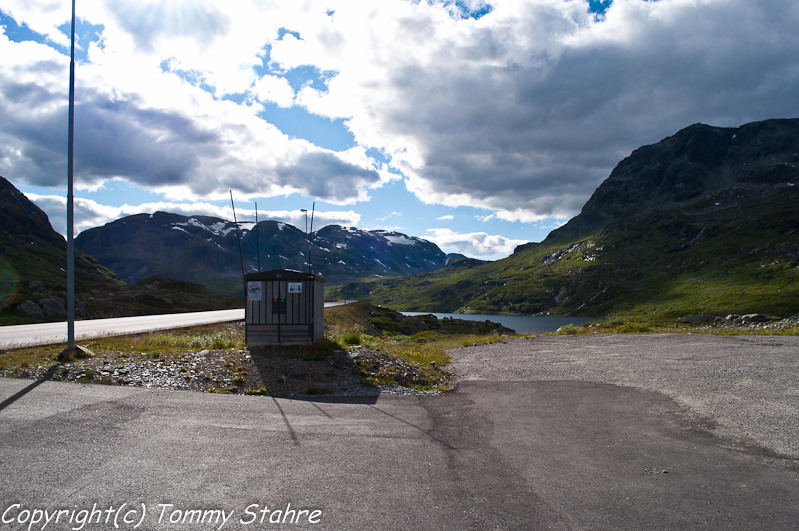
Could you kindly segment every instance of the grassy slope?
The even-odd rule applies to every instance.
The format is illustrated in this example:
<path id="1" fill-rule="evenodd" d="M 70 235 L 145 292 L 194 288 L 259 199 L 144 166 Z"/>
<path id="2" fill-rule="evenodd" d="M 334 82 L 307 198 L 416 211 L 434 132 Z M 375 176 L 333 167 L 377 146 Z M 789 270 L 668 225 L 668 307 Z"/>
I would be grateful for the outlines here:
<path id="1" fill-rule="evenodd" d="M 404 310 L 435 311 L 474 311 L 482 313 L 514 313 L 527 314 L 543 312 L 588 316 L 636 314 L 675 316 L 706 311 L 715 314 L 760 312 L 780 316 L 799 314 L 799 225 L 795 205 L 799 203 L 799 190 L 786 186 L 779 195 L 768 197 L 746 196 L 742 191 L 738 197 L 706 198 L 688 208 L 684 205 L 672 211 L 666 210 L 567 242 L 546 242 L 528 247 L 505 259 L 476 267 L 458 261 L 437 272 L 401 279 L 392 279 L 338 288 L 331 296 L 358 298 Z M 729 206 L 717 208 L 716 201 Z"/>

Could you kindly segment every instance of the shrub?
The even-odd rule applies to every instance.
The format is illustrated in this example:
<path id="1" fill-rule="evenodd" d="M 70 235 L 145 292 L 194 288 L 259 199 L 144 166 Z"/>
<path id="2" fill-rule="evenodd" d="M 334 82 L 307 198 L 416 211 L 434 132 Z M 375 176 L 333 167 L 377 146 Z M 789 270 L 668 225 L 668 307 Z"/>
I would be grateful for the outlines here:
<path id="1" fill-rule="evenodd" d="M 344 335 L 341 339 L 344 345 L 361 345 L 361 334 L 358 332 L 349 332 Z"/>

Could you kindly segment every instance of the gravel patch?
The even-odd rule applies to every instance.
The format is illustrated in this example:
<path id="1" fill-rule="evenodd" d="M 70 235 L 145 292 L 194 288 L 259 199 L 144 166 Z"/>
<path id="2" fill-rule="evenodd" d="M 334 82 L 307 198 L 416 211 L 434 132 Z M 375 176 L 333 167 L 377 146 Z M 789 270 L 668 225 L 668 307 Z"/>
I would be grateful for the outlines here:
<path id="1" fill-rule="evenodd" d="M 322 359 L 305 359 L 290 349 L 263 347 L 243 350 L 188 350 L 182 354 L 154 355 L 146 352 L 121 354 L 113 351 L 95 350 L 93 356 L 49 367 L 41 366 L 11 371 L 0 371 L 0 376 L 30 378 L 149 388 L 237 394 L 253 394 L 283 397 L 335 396 L 428 395 L 435 395 L 441 392 L 414 389 L 423 379 L 420 366 L 362 347 L 337 349 Z M 364 378 L 390 380 L 398 384 L 386 385 L 378 383 L 366 384 Z M 449 375 L 441 371 L 443 385 Z"/>
<path id="2" fill-rule="evenodd" d="M 511 381 L 575 380 L 600 382 L 628 386 L 660 392 L 672 397 L 677 403 L 710 420 L 716 434 L 736 445 L 754 445 L 767 449 L 781 457 L 799 460 L 799 336 L 722 336 L 701 334 L 624 335 L 548 336 L 511 340 L 489 345 L 452 350 L 450 367 L 460 379 Z"/>

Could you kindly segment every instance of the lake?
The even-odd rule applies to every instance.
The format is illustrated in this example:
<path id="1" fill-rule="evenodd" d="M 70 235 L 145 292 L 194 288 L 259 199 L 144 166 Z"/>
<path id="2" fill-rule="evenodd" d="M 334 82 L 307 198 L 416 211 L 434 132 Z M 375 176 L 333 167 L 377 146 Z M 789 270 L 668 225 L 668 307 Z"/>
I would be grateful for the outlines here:
<path id="1" fill-rule="evenodd" d="M 563 326 L 569 324 L 578 325 L 598 320 L 599 318 L 565 317 L 559 316 L 540 316 L 506 315 L 460 314 L 425 312 L 400 312 L 404 315 L 410 316 L 423 315 L 433 315 L 440 319 L 445 317 L 450 318 L 479 321 L 483 321 L 487 320 L 501 324 L 507 328 L 515 330 L 518 334 L 537 333 L 554 331 Z"/>

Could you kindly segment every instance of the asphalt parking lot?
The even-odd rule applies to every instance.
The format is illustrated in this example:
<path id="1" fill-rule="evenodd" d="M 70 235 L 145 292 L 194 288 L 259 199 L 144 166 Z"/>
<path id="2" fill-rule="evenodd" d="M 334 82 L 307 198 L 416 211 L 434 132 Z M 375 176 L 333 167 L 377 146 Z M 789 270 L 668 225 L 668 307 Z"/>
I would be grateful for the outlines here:
<path id="1" fill-rule="evenodd" d="M 455 351 L 453 365 L 463 379 L 457 390 L 442 396 L 403 396 L 310 401 L 8 379 L 0 379 L 0 529 L 13 529 L 793 529 L 799 527 L 799 471 L 791 440 L 795 429 L 797 342 L 792 338 L 716 338 L 708 336 L 605 336 L 539 338 Z"/>

